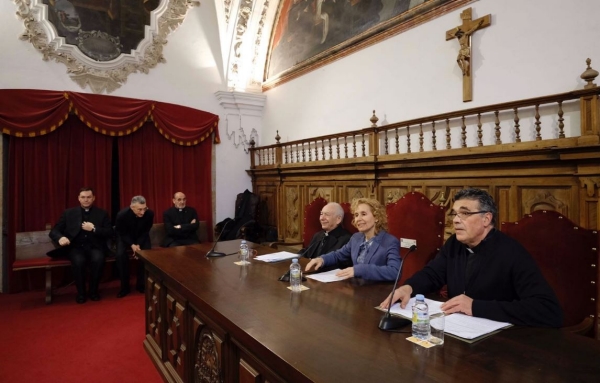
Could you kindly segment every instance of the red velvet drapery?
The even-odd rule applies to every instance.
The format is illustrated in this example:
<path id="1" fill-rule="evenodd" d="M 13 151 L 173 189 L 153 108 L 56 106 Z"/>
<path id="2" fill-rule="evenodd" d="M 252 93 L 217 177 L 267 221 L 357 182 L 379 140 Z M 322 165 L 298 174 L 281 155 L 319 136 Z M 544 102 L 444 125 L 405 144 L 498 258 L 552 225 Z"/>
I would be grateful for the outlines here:
<path id="1" fill-rule="evenodd" d="M 208 227 L 212 227 L 211 185 L 210 181 L 211 177 L 211 160 L 211 148 L 208 140 L 200 144 L 201 150 L 197 150 L 195 146 L 189 147 L 169 144 L 165 145 L 165 140 L 156 130 L 149 127 L 151 123 L 147 123 L 137 132 L 118 140 L 119 157 L 128 161 L 119 160 L 119 171 L 122 176 L 119 183 L 122 206 L 128 206 L 132 196 L 141 194 L 145 196 L 148 205 L 155 213 L 158 222 L 163 222 L 162 213 L 172 205 L 173 194 L 179 190 L 186 194 L 188 205 L 196 209 L 201 220 L 207 221 Z"/>
<path id="2" fill-rule="evenodd" d="M 55 224 L 64 208 L 77 205 L 77 192 L 82 185 L 95 188 L 96 205 L 111 211 L 111 188 L 119 187 L 121 207 L 128 206 L 132 195 L 144 194 L 156 214 L 155 222 L 162 222 L 162 212 L 172 204 L 172 194 L 179 190 L 187 194 L 189 204 L 197 209 L 201 220 L 207 221 L 208 228 L 212 226 L 211 169 L 211 145 L 210 136 L 214 134 L 213 142 L 218 143 L 218 116 L 190 108 L 166 103 L 100 95 L 38 90 L 0 90 L 0 131 L 11 136 L 9 141 L 8 210 L 8 257 L 4 257 L 6 269 L 10 270 L 15 257 L 15 233 L 22 231 L 43 230 L 48 223 Z M 114 140 L 118 141 L 119 185 L 111 185 L 111 166 L 115 160 L 112 149 Z M 8 274 L 10 288 L 14 292 L 15 278 L 12 272 Z"/>
<path id="3" fill-rule="evenodd" d="M 121 136 L 130 134 L 140 128 L 147 119 L 153 118 L 156 127 L 162 135 L 173 143 L 187 146 L 196 145 L 214 134 L 214 142 L 219 144 L 218 123 L 218 116 L 213 114 L 182 106 L 159 102 L 101 95 L 39 90 L 9 90 L 0 90 L 0 128 L 4 134 L 20 137 L 33 137 L 50 133 L 63 124 L 68 116 L 68 112 L 73 109 L 79 118 L 90 128 L 104 135 Z"/>

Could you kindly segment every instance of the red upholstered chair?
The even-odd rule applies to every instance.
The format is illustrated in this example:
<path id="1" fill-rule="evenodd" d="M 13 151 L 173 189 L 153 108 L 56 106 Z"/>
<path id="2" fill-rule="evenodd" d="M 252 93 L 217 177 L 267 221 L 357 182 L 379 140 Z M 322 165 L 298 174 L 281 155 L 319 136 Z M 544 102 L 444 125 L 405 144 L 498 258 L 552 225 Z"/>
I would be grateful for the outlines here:
<path id="1" fill-rule="evenodd" d="M 599 239 L 598 231 L 588 230 L 577 226 L 571 221 L 557 212 L 540 210 L 527 215 L 518 222 L 510 223 L 502 222 L 501 230 L 508 235 L 518 240 L 528 251 L 537 263 L 546 279 L 555 292 L 564 311 L 564 325 L 569 331 L 598 337 L 596 307 L 598 297 L 597 274 Z"/>
<path id="2" fill-rule="evenodd" d="M 320 222 L 320 213 L 322 209 L 328 202 L 321 197 L 317 197 L 317 198 L 304 207 L 304 216 L 302 240 L 301 242 L 274 242 L 269 244 L 270 247 L 275 248 L 279 248 L 279 246 L 293 246 L 300 245 L 304 248 L 307 248 L 313 236 L 322 229 Z"/>
<path id="3" fill-rule="evenodd" d="M 351 211 L 351 204 L 347 202 L 342 202 L 344 203 L 340 203 L 344 211 L 344 218 L 342 224 L 343 228 L 344 228 L 352 234 L 358 232 L 358 229 L 352 224 L 353 220 L 353 215 Z"/>
<path id="4" fill-rule="evenodd" d="M 317 198 L 307 205 L 306 205 L 304 210 L 303 241 L 303 246 L 304 248 L 308 247 L 313 236 L 318 232 L 322 230 L 320 219 L 320 213 L 323 208 L 329 202 L 321 197 L 317 197 Z"/>
<path id="5" fill-rule="evenodd" d="M 424 195 L 419 192 L 409 192 L 397 201 L 386 206 L 388 225 L 388 232 L 400 239 L 411 239 L 416 240 L 417 249 L 407 259 L 403 267 L 402 275 L 399 282 L 399 286 L 416 272 L 422 269 L 429 261 L 435 257 L 443 244 L 444 220 L 444 208 L 434 204 Z M 401 258 L 409 250 L 401 248 Z"/>

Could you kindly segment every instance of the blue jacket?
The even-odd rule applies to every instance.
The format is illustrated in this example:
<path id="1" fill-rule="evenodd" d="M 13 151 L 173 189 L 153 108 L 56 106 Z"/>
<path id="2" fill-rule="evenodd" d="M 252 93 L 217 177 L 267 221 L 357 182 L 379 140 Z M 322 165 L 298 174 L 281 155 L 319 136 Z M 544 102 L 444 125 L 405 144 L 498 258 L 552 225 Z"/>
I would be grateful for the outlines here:
<path id="1" fill-rule="evenodd" d="M 373 242 L 369 248 L 366 255 L 364 264 L 357 264 L 357 260 L 360 246 L 365 240 L 365 235 L 359 232 L 354 234 L 351 238 L 349 242 L 340 249 L 323 255 L 324 267 L 336 265 L 344 261 L 351 260 L 353 264 L 355 277 L 371 280 L 380 281 L 394 281 L 397 275 L 401 262 L 399 254 L 400 244 L 397 238 L 383 230 L 382 230 L 373 238 Z"/>

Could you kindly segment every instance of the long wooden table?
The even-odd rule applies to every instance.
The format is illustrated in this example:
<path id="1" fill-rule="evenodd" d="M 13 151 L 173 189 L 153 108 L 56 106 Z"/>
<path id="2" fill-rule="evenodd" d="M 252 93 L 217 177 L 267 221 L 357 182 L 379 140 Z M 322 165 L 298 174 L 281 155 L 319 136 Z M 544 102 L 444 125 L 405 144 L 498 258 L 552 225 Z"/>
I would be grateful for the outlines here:
<path id="1" fill-rule="evenodd" d="M 237 255 L 215 258 L 204 257 L 212 243 L 191 246 L 139 251 L 146 264 L 146 336 L 143 346 L 167 382 L 385 382 L 456 382 L 569 382 L 600 382 L 600 342 L 559 330 L 513 327 L 472 345 L 447 336 L 445 345 L 426 349 L 407 341 L 408 333 L 389 333 L 378 329 L 381 312 L 373 308 L 391 291 L 391 283 L 372 283 L 356 279 L 332 283 L 321 283 L 309 279 L 303 284 L 311 289 L 293 294 L 278 278 L 288 270 L 289 262 L 269 264 L 253 260 L 249 266 L 236 266 Z M 239 248 L 239 240 L 218 243 L 216 250 L 231 254 Z M 250 243 L 261 255 L 274 250 Z"/>

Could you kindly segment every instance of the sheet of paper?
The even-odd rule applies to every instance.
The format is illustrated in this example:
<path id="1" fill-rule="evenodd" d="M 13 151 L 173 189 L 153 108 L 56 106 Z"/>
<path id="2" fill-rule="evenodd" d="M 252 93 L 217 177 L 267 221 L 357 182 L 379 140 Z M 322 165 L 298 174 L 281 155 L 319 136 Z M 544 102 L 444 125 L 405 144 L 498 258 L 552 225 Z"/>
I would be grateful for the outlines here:
<path id="1" fill-rule="evenodd" d="M 305 275 L 306 278 L 308 278 L 322 282 L 326 283 L 339 281 L 347 279 L 347 277 L 337 277 L 335 274 L 342 269 L 337 269 L 325 272 L 314 274 L 309 275 Z"/>
<path id="2" fill-rule="evenodd" d="M 464 314 L 457 313 L 446 316 L 445 321 L 445 332 L 466 339 L 473 339 L 512 325 L 510 323 L 500 322 L 487 319 L 469 316 Z"/>
<path id="3" fill-rule="evenodd" d="M 398 315 L 410 319 L 412 318 L 412 308 L 415 302 L 416 298 L 412 297 L 409 302 L 403 310 L 400 306 L 400 303 L 396 303 L 392 306 L 390 310 L 391 314 Z M 428 305 L 429 309 L 429 314 L 431 315 L 443 312 L 441 309 L 442 302 L 428 299 L 426 297 L 425 301 Z"/>
<path id="4" fill-rule="evenodd" d="M 295 258 L 300 258 L 299 254 L 292 253 L 290 252 L 282 251 L 280 252 L 256 256 L 254 259 L 257 260 L 265 262 L 275 262 L 292 259 Z"/>

